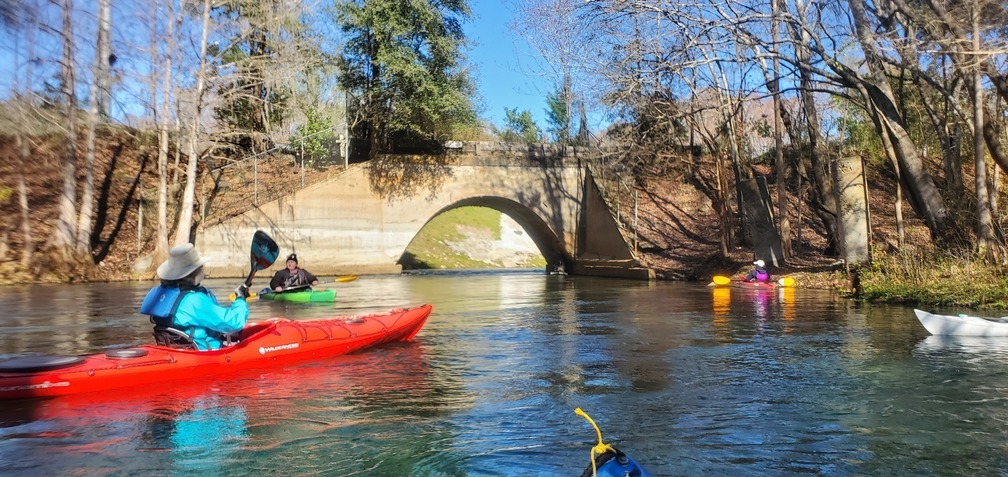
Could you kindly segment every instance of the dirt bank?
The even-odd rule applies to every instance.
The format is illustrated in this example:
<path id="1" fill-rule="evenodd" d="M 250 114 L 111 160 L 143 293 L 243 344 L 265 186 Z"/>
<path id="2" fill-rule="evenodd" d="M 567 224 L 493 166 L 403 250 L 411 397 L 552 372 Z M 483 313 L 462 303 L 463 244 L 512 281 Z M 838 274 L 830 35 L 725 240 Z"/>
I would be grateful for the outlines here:
<path id="1" fill-rule="evenodd" d="M 99 215 L 92 241 L 97 265 L 89 270 L 56 270 L 46 266 L 44 255 L 38 253 L 26 268 L 19 262 L 25 246 L 17 180 L 24 177 L 28 193 L 33 250 L 44 250 L 57 216 L 59 195 L 62 190 L 62 148 L 58 137 L 33 138 L 28 161 L 22 162 L 11 136 L 0 136 L 0 175 L 8 179 L 0 184 L 0 283 L 19 283 L 27 281 L 65 282 L 86 280 L 107 281 L 150 278 L 154 275 L 137 275 L 132 268 L 137 259 L 152 252 L 156 203 L 156 152 L 149 141 L 132 132 L 121 130 L 100 135 L 95 173 Z M 754 257 L 751 249 L 736 246 L 727 257 L 720 257 L 717 220 L 709 197 L 685 180 L 656 176 L 636 184 L 637 229 L 635 235 L 637 250 L 643 264 L 656 270 L 659 280 L 709 281 L 712 275 L 736 275 L 746 271 Z M 197 207 L 209 200 L 211 215 L 218 217 L 239 212 L 254 195 L 262 203 L 286 187 L 282 180 L 313 183 L 334 173 L 324 166 L 307 169 L 303 177 L 289 156 L 260 161 L 255 169 L 259 177 L 273 177 L 279 180 L 261 181 L 260 189 L 251 190 L 252 167 L 230 167 L 219 170 L 213 197 L 207 196 L 208 184 L 201 184 Z M 795 254 L 784 267 L 771 272 L 795 276 L 800 287 L 842 288 L 847 285 L 837 258 L 821 254 L 826 244 L 819 224 L 795 203 L 790 210 Z M 894 247 L 895 241 L 892 198 L 895 190 L 891 179 L 883 175 L 872 177 L 872 240 L 876 247 Z M 904 205 L 910 244 L 929 242 L 926 228 L 913 218 L 909 205 Z M 172 178 L 181 177 L 185 162 L 170 168 Z M 78 151 L 78 179 L 83 181 L 83 151 Z M 175 194 L 180 191 L 178 180 L 171 180 Z"/>

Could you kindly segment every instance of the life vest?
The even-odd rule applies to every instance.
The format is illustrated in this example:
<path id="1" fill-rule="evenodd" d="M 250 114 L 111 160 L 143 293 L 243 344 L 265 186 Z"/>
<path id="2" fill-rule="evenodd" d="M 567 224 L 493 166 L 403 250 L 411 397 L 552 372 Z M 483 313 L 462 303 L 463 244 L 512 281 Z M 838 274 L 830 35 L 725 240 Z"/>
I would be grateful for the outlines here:
<path id="1" fill-rule="evenodd" d="M 151 321 L 157 326 L 164 327 L 177 327 L 174 321 L 175 314 L 183 298 L 190 293 L 199 292 L 213 296 L 206 288 L 185 283 L 163 281 L 159 286 L 150 290 L 141 304 L 140 312 L 150 316 Z"/>
<path id="2" fill-rule="evenodd" d="M 766 270 L 762 269 L 758 269 L 756 273 L 756 280 L 760 282 L 768 282 L 770 278 L 769 274 Z"/>
<path id="3" fill-rule="evenodd" d="M 284 284 L 284 288 L 294 288 L 302 286 L 308 285 L 307 277 L 303 274 L 301 269 L 297 269 L 294 273 L 289 275 L 286 279 Z"/>

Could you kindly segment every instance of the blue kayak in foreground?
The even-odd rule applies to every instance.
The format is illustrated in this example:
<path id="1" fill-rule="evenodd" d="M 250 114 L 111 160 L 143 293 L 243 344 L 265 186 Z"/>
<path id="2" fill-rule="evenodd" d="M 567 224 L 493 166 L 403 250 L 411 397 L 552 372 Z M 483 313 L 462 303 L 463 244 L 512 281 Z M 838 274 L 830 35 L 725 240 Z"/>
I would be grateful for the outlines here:
<path id="1" fill-rule="evenodd" d="M 590 456 L 591 461 L 582 473 L 580 477 L 652 477 L 651 473 L 623 452 L 611 445 L 603 442 L 601 432 L 593 420 L 580 408 L 576 408 L 575 413 L 585 418 L 593 427 L 597 433 L 598 443 L 592 447 Z"/>
<path id="2" fill-rule="evenodd" d="M 613 447 L 613 448 L 595 457 L 595 467 L 594 472 L 592 464 L 588 466 L 581 475 L 581 477 L 652 477 L 652 474 L 631 458 L 621 451 Z"/>

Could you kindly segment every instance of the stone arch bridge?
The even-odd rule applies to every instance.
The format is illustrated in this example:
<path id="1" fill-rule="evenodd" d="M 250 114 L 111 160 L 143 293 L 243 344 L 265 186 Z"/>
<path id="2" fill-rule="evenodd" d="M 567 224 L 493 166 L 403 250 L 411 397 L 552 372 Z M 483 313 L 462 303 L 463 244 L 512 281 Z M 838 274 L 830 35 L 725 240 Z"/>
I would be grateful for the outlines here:
<path id="1" fill-rule="evenodd" d="M 549 265 L 563 261 L 567 273 L 653 280 L 655 272 L 639 265 L 589 169 L 575 157 L 552 154 L 537 147 L 514 152 L 500 147 L 493 149 L 485 143 L 467 143 L 462 150 L 445 156 L 412 158 L 395 158 L 352 165 L 334 178 L 305 187 L 292 194 L 199 230 L 195 245 L 211 262 L 206 266 L 213 276 L 245 276 L 249 270 L 249 239 L 258 228 L 264 230 L 279 243 L 282 255 L 273 269 L 283 268 L 283 257 L 294 251 L 305 258 L 304 265 L 316 275 L 400 273 L 398 262 L 413 239 L 428 221 L 447 210 L 464 206 L 483 206 L 495 209 L 513 218 L 534 242 Z"/>

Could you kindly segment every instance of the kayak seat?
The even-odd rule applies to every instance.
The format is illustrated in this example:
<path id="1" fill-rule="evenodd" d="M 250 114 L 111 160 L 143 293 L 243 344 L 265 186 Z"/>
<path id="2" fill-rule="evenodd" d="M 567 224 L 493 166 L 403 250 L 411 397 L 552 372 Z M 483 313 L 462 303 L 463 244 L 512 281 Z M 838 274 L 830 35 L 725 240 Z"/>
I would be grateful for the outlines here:
<path id="1" fill-rule="evenodd" d="M 175 328 L 162 326 L 155 326 L 153 333 L 156 343 L 161 346 L 184 349 L 198 349 L 189 334 Z"/>

